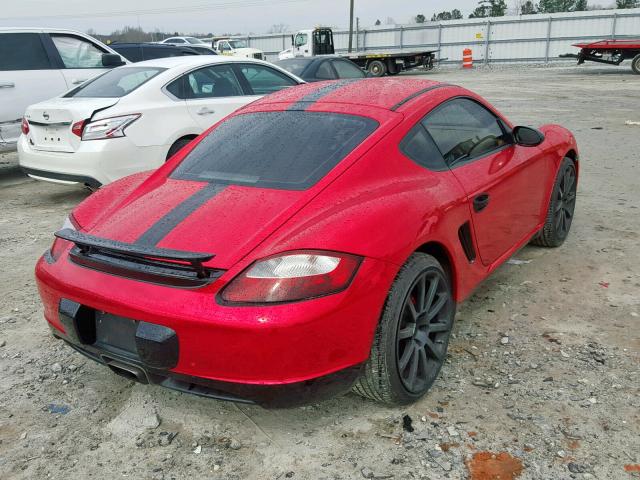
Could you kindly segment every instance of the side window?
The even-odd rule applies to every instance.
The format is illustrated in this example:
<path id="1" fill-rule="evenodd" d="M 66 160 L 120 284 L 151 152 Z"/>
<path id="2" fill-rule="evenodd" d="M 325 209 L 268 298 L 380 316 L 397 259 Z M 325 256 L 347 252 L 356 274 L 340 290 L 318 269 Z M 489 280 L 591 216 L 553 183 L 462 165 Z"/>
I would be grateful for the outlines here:
<path id="1" fill-rule="evenodd" d="M 302 46 L 306 44 L 307 44 L 308 35 L 306 34 L 298 34 L 295 38 L 295 46 L 298 47 Z"/>
<path id="2" fill-rule="evenodd" d="M 430 170 L 439 171 L 445 170 L 448 168 L 439 150 L 430 136 L 420 122 L 413 127 L 400 143 L 400 149 L 402 153 L 420 165 Z"/>
<path id="3" fill-rule="evenodd" d="M 428 115 L 423 121 L 424 126 L 432 137 L 448 164 L 463 160 L 475 158 L 486 154 L 509 143 L 509 136 L 505 133 L 496 116 L 484 107 L 472 100 L 464 98 L 459 98 L 447 102 Z"/>
<path id="4" fill-rule="evenodd" d="M 222 42 L 220 45 L 220 50 L 223 51 L 231 51 L 231 48 L 228 42 Z"/>
<path id="5" fill-rule="evenodd" d="M 230 65 L 220 65 L 205 67 L 186 74 L 185 93 L 186 99 L 193 99 L 219 97 L 240 96 L 244 94 L 233 70 Z"/>
<path id="6" fill-rule="evenodd" d="M 331 66 L 331 62 L 327 61 L 322 61 L 317 69 L 315 77 L 319 79 L 326 80 L 332 80 L 337 78 Z"/>
<path id="7" fill-rule="evenodd" d="M 63 35 L 50 35 L 63 61 L 65 68 L 72 69 L 97 68 L 103 68 L 102 61 L 102 54 L 107 52 L 100 49 L 95 45 L 87 40 L 78 37 Z"/>
<path id="8" fill-rule="evenodd" d="M 169 39 L 171 43 L 179 44 L 183 44 L 186 43 L 185 40 L 184 40 L 180 38 L 172 38 L 170 39 Z"/>
<path id="9" fill-rule="evenodd" d="M 333 60 L 333 65 L 338 74 L 338 78 L 364 78 L 365 76 L 364 72 L 357 66 L 347 61 L 343 60 Z"/>
<path id="10" fill-rule="evenodd" d="M 0 33 L 0 71 L 25 70 L 36 70 L 51 69 L 51 64 L 38 33 Z"/>
<path id="11" fill-rule="evenodd" d="M 165 88 L 165 90 L 175 97 L 184 100 L 185 96 L 184 86 L 185 76 L 182 76 L 168 84 Z"/>
<path id="12" fill-rule="evenodd" d="M 254 95 L 264 95 L 278 91 L 284 88 L 296 85 L 295 81 L 281 72 L 265 66 L 259 65 L 255 65 L 243 64 L 238 67 L 241 73 L 247 81 Z"/>

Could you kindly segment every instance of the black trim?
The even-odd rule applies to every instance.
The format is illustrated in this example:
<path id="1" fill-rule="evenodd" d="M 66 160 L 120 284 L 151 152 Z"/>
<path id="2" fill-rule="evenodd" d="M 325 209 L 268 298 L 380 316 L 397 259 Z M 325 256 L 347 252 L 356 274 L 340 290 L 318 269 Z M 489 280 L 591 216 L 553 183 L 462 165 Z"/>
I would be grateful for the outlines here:
<path id="1" fill-rule="evenodd" d="M 48 179 L 66 181 L 84 184 L 96 189 L 102 185 L 100 182 L 93 178 L 85 176 L 76 175 L 59 173 L 40 170 L 25 167 L 21 167 L 22 171 L 27 175 L 32 175 Z"/>
<path id="2" fill-rule="evenodd" d="M 412 100 L 430 91 L 440 88 L 454 86 L 450 84 L 442 83 L 440 84 L 434 85 L 420 90 L 415 92 L 391 107 L 390 110 L 395 111 L 402 106 Z"/>
<path id="3" fill-rule="evenodd" d="M 114 275 L 157 284 L 180 288 L 201 287 L 212 282 L 221 276 L 223 271 L 204 267 L 203 263 L 212 259 L 215 255 L 206 253 L 188 252 L 126 243 L 97 237 L 69 229 L 65 229 L 55 233 L 56 237 L 75 243 L 75 247 L 70 250 L 69 259 L 75 264 L 95 270 Z"/>
<path id="4" fill-rule="evenodd" d="M 175 207 L 162 217 L 137 239 L 136 243 L 143 245 L 156 245 L 178 225 L 187 217 L 194 212 L 212 198 L 226 188 L 226 185 L 212 184 L 207 184 L 205 187 L 199 190 Z"/>
<path id="5" fill-rule="evenodd" d="M 345 79 L 333 81 L 330 83 L 322 86 L 298 100 L 286 109 L 288 110 L 305 110 L 313 104 L 329 94 L 352 83 L 364 80 L 360 78 L 357 79 Z"/>
<path id="6" fill-rule="evenodd" d="M 461 225 L 458 231 L 458 236 L 463 249 L 467 258 L 470 263 L 474 262 L 476 258 L 476 252 L 473 243 L 472 235 L 471 231 L 470 222 L 468 221 Z"/>

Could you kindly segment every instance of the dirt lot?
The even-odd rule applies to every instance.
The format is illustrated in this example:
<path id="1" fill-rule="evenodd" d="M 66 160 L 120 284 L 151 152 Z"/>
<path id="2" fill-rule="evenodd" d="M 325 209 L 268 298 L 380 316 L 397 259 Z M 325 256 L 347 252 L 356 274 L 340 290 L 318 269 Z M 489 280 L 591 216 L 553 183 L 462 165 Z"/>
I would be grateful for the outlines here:
<path id="1" fill-rule="evenodd" d="M 302 408 L 269 411 L 258 407 L 214 401 L 129 382 L 68 349 L 48 333 L 33 280 L 33 266 L 68 212 L 87 195 L 82 189 L 35 182 L 21 177 L 15 167 L 15 154 L 0 156 L 0 265 L 0 439 L 0 479 L 80 478 L 343 479 L 373 478 L 418 479 L 554 479 L 585 478 L 610 479 L 640 478 L 640 341 L 638 331 L 640 308 L 640 201 L 638 153 L 640 126 L 625 126 L 625 120 L 640 120 L 640 79 L 625 69 L 508 67 L 470 72 L 443 68 L 428 76 L 469 87 L 484 95 L 518 124 L 562 123 L 574 132 L 581 148 L 582 172 L 575 223 L 569 239 L 561 249 L 525 248 L 515 256 L 526 263 L 503 265 L 459 310 L 449 357 L 437 384 L 423 400 L 406 408 L 385 408 L 353 395 Z M 403 416 L 411 417 L 413 432 L 403 431 Z"/>

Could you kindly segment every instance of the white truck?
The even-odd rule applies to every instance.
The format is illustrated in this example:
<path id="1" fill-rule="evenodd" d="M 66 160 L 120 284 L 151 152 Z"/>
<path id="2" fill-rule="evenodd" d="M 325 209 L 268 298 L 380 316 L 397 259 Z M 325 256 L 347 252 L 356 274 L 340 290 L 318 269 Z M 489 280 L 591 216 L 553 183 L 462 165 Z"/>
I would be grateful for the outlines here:
<path id="1" fill-rule="evenodd" d="M 436 61 L 437 50 L 413 51 L 408 52 L 399 50 L 381 52 L 369 51 L 337 54 L 341 57 L 347 58 L 369 72 L 371 76 L 380 77 L 386 74 L 394 75 L 403 71 L 417 68 L 432 69 Z M 278 56 L 280 60 L 298 57 L 309 57 L 319 55 L 335 55 L 335 50 L 332 30 L 326 26 L 313 29 L 301 30 L 291 36 L 292 46 L 288 49 L 280 52 Z"/>
<path id="2" fill-rule="evenodd" d="M 264 60 L 264 52 L 258 49 L 249 47 L 244 39 L 235 39 L 223 37 L 221 38 L 214 38 L 212 42 L 212 47 L 219 55 L 223 55 L 246 58 L 252 58 L 262 60 Z"/>
<path id="3" fill-rule="evenodd" d="M 22 118 L 27 106 L 56 96 L 111 68 L 128 63 L 125 59 L 112 49 L 90 36 L 80 32 L 57 29 L 23 28 L 0 28 L 0 148 L 13 148 L 20 134 Z"/>

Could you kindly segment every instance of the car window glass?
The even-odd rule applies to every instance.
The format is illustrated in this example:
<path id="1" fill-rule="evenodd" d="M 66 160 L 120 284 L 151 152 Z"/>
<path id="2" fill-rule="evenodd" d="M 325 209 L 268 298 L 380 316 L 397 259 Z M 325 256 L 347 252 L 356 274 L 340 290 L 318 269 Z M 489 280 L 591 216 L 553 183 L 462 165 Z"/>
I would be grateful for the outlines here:
<path id="1" fill-rule="evenodd" d="M 190 72 L 187 76 L 186 89 L 186 98 L 191 99 L 218 97 L 240 96 L 244 94 L 232 68 L 230 65 L 219 65 L 206 67 Z"/>
<path id="2" fill-rule="evenodd" d="M 171 38 L 167 41 L 173 43 L 178 43 L 183 44 L 181 43 L 186 43 L 185 40 L 184 40 L 180 38 Z"/>
<path id="3" fill-rule="evenodd" d="M 0 33 L 0 71 L 21 70 L 39 70 L 51 68 L 50 62 L 38 33 Z"/>
<path id="4" fill-rule="evenodd" d="M 121 67 L 109 71 L 85 83 L 66 94 L 65 97 L 98 98 L 117 98 L 125 96 L 135 90 L 165 69 L 154 67 Z"/>
<path id="5" fill-rule="evenodd" d="M 309 59 L 300 58 L 298 59 L 289 59 L 276 62 L 274 63 L 278 66 L 297 76 L 301 77 L 304 71 L 310 63 Z"/>
<path id="6" fill-rule="evenodd" d="M 333 65 L 338 74 L 338 78 L 364 78 L 365 76 L 364 72 L 360 68 L 353 64 L 347 61 L 341 60 L 334 60 Z"/>
<path id="7" fill-rule="evenodd" d="M 420 122 L 413 127 L 401 142 L 400 147 L 401 151 L 408 157 L 417 163 L 431 170 L 440 171 L 448 168 L 438 148 L 435 144 L 428 132 L 427 132 Z"/>
<path id="8" fill-rule="evenodd" d="M 220 45 L 220 49 L 223 51 L 230 51 L 231 49 L 230 45 L 226 42 L 222 42 Z"/>
<path id="9" fill-rule="evenodd" d="M 459 98 L 447 102 L 431 113 L 423 120 L 423 124 L 435 142 L 448 164 L 467 159 L 476 158 L 503 146 L 509 142 L 508 137 L 503 131 L 496 116 L 484 107 L 472 100 L 464 98 Z"/>
<path id="10" fill-rule="evenodd" d="M 280 111 L 276 112 L 260 112 L 236 115 L 223 122 L 196 145 L 172 174 L 171 178 L 292 190 L 305 190 L 322 178 L 377 128 L 378 124 L 374 119 L 351 115 L 321 112 L 297 111 Z"/>
<path id="11" fill-rule="evenodd" d="M 173 81 L 164 88 L 175 97 L 179 99 L 185 99 L 184 86 L 184 81 L 187 76 L 182 76 L 177 79 Z"/>
<path id="12" fill-rule="evenodd" d="M 307 42 L 308 35 L 306 34 L 298 34 L 295 38 L 295 46 L 298 47 L 305 45 Z"/>
<path id="13" fill-rule="evenodd" d="M 329 61 L 323 61 L 321 63 L 316 71 L 315 77 L 318 79 L 327 80 L 336 79 L 336 76 L 333 70 Z"/>
<path id="14" fill-rule="evenodd" d="M 65 68 L 103 68 L 102 61 L 102 54 L 107 52 L 100 49 L 92 43 L 84 39 L 77 37 L 62 35 L 52 35 L 51 37 L 63 61 Z"/>
<path id="15" fill-rule="evenodd" d="M 260 65 L 251 65 L 245 64 L 238 67 L 240 71 L 247 81 L 255 95 L 264 95 L 278 91 L 286 87 L 293 86 L 297 84 L 293 79 L 274 69 Z"/>

